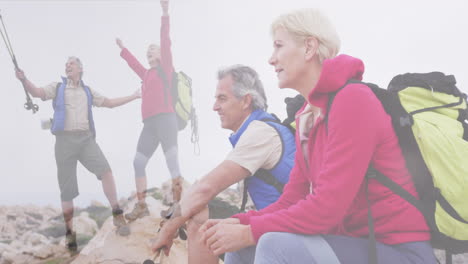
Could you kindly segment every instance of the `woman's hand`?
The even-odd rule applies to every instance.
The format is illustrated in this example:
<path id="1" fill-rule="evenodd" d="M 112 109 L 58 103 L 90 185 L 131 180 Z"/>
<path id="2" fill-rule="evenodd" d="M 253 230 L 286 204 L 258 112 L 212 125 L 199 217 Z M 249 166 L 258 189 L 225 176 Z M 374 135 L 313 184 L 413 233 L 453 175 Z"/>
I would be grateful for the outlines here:
<path id="1" fill-rule="evenodd" d="M 250 226 L 239 224 L 239 220 L 235 218 L 230 218 L 223 220 L 209 220 L 200 228 L 200 232 L 204 232 L 201 238 L 205 244 L 215 255 L 219 255 L 228 252 L 236 251 L 242 248 L 255 245 L 255 241 L 251 232 Z"/>
<path id="2" fill-rule="evenodd" d="M 125 47 L 123 44 L 122 40 L 120 38 L 116 38 L 116 42 L 117 46 L 121 49 L 124 49 Z"/>

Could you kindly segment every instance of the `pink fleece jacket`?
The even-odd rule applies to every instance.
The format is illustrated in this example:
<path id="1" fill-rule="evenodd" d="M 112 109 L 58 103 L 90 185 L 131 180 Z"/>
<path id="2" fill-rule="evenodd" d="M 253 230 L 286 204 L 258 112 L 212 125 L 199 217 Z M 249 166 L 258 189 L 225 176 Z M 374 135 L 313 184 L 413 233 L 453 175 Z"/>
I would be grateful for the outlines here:
<path id="1" fill-rule="evenodd" d="M 142 101 L 141 108 L 143 121 L 144 120 L 149 117 L 162 113 L 169 113 L 174 112 L 170 91 L 165 89 L 163 81 L 155 68 L 147 69 L 131 54 L 129 50 L 125 48 L 121 52 L 121 57 L 126 60 L 128 64 L 140 78 L 142 81 Z M 166 75 L 170 87 L 171 87 L 172 75 L 174 70 L 173 66 L 171 50 L 171 43 L 169 33 L 169 16 L 161 16 L 161 23 L 160 40 L 161 48 L 161 65 Z"/>
<path id="2" fill-rule="evenodd" d="M 253 235 L 256 241 L 266 232 L 284 232 L 306 234 L 331 234 L 358 237 L 368 237 L 367 205 L 364 184 L 365 172 L 370 164 L 414 195 L 416 192 L 399 146 L 397 137 L 392 126 L 390 116 L 386 114 L 380 102 L 366 85 L 358 84 L 350 84 L 337 94 L 329 114 L 328 133 L 323 117 L 325 113 L 330 92 L 336 91 L 351 79 L 361 80 L 364 70 L 364 66 L 361 60 L 345 55 L 341 55 L 324 62 L 319 81 L 307 98 L 311 105 L 320 107 L 323 114 L 309 133 L 308 154 L 309 158 L 306 163 L 297 133 L 296 138 L 297 153 L 294 166 L 291 172 L 289 183 L 285 186 L 283 194 L 277 202 L 262 210 L 235 215 L 243 224 L 250 224 Z M 369 195 L 375 226 L 376 238 L 379 242 L 390 244 L 430 240 L 430 234 L 423 216 L 418 210 L 375 180 L 369 180 Z"/>

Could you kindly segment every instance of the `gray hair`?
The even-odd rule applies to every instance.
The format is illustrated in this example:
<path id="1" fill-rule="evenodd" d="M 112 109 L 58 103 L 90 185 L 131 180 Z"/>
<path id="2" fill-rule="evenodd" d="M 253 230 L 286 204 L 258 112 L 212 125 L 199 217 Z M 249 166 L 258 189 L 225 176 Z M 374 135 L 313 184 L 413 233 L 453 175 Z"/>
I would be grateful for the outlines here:
<path id="1" fill-rule="evenodd" d="M 69 56 L 67 61 L 72 60 L 76 61 L 78 65 L 82 71 L 80 77 L 81 79 L 82 77 L 84 72 L 83 71 L 83 65 L 81 61 L 78 57 L 74 56 Z"/>
<path id="2" fill-rule="evenodd" d="M 253 69 L 247 66 L 237 64 L 227 67 L 218 71 L 218 81 L 224 78 L 227 76 L 231 76 L 234 83 L 233 84 L 232 90 L 234 94 L 238 99 L 248 94 L 250 94 L 252 98 L 252 110 L 260 109 L 266 111 L 268 106 L 263 85 L 258 76 L 257 72 Z"/>

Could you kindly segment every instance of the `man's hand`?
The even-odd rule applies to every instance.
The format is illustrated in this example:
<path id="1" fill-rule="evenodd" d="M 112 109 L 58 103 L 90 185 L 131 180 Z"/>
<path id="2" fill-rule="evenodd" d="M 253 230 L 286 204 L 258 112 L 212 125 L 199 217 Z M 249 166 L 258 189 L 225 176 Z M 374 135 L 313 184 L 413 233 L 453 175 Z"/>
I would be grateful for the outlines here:
<path id="1" fill-rule="evenodd" d="M 156 253 L 162 249 L 164 250 L 164 255 L 168 256 L 173 243 L 174 236 L 177 230 L 178 230 L 177 226 L 171 225 L 170 221 L 169 221 L 164 224 L 162 228 L 158 234 L 155 241 L 152 243 L 151 247 L 152 251 Z"/>
<path id="2" fill-rule="evenodd" d="M 141 89 L 138 89 L 131 95 L 136 98 L 136 99 L 141 98 Z"/>
<path id="3" fill-rule="evenodd" d="M 15 72 L 16 76 L 19 80 L 23 82 L 24 81 L 26 80 L 26 77 L 24 73 L 21 69 L 16 69 Z"/>
<path id="4" fill-rule="evenodd" d="M 169 15 L 168 12 L 169 0 L 160 0 L 161 8 L 162 6 L 163 14 L 164 16 L 168 16 Z"/>
<path id="5" fill-rule="evenodd" d="M 157 252 L 159 250 L 163 249 L 165 253 L 168 257 L 176 232 L 178 232 L 180 227 L 182 227 L 188 219 L 184 218 L 180 216 L 180 209 L 172 208 L 176 211 L 169 220 L 164 220 L 164 223 L 161 228 L 155 241 L 152 245 L 151 248 L 153 252 Z"/>
<path id="6" fill-rule="evenodd" d="M 125 47 L 123 44 L 122 40 L 120 38 L 116 38 L 116 42 L 117 46 L 121 49 L 124 49 Z"/>
<path id="7" fill-rule="evenodd" d="M 233 252 L 248 246 L 255 245 L 255 241 L 251 232 L 250 226 L 246 225 L 230 223 L 224 223 L 220 221 L 216 224 L 211 226 L 204 232 L 203 237 L 206 246 L 216 255 L 220 255 L 227 252 Z"/>

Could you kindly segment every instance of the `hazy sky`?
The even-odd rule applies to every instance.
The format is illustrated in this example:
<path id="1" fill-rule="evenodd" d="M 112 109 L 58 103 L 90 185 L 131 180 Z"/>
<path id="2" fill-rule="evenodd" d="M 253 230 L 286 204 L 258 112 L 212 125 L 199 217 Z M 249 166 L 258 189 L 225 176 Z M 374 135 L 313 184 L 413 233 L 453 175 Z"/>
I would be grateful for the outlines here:
<path id="1" fill-rule="evenodd" d="M 170 0 L 172 50 L 175 68 L 184 71 L 193 78 L 194 98 L 199 119 L 201 156 L 194 155 L 188 128 L 179 134 L 179 149 L 181 168 L 184 176 L 191 181 L 202 176 L 223 159 L 231 147 L 227 139 L 230 132 L 220 128 L 220 122 L 212 108 L 218 68 L 238 63 L 251 66 L 258 71 L 266 89 L 270 111 L 285 117 L 283 98 L 295 92 L 277 88 L 277 80 L 273 68 L 267 62 L 272 50 L 269 26 L 273 19 L 284 12 L 303 7 L 318 7 L 328 14 L 339 32 L 342 42 L 341 52 L 363 59 L 366 66 L 364 80 L 385 86 L 397 73 L 414 72 L 441 71 L 455 75 L 460 89 L 468 91 L 468 76 L 466 62 L 468 58 L 468 4 L 465 0 L 429 1 L 396 0 L 392 1 L 298 0 Z M 141 62 L 146 65 L 145 52 L 150 43 L 159 41 L 160 17 L 161 13 L 159 0 L 109 1 L 0 1 L 0 9 L 19 64 L 31 81 L 39 86 L 58 80 L 64 73 L 64 66 L 68 56 L 79 56 L 84 64 L 84 82 L 107 97 L 127 96 L 140 86 L 140 81 L 120 57 L 114 38 L 119 37 Z M 0 106 L 1 119 L 0 154 L 0 204 L 60 204 L 54 156 L 54 138 L 49 131 L 40 129 L 40 119 L 53 116 L 51 102 L 34 99 L 41 109 L 36 115 L 23 109 L 25 99 L 21 84 L 14 76 L 13 67 L 3 41 L 0 45 L 0 86 L 3 92 L 3 100 Z M 139 100 L 116 109 L 94 108 L 98 142 L 112 167 L 120 196 L 127 196 L 134 188 L 133 167 L 132 163 L 138 137 L 142 127 Z M 100 184 L 94 176 L 79 165 L 79 185 L 81 193 L 76 202 L 85 206 L 91 199 L 104 200 Z M 162 151 L 158 150 L 149 163 L 147 170 L 149 185 L 155 186 L 169 179 Z"/>

